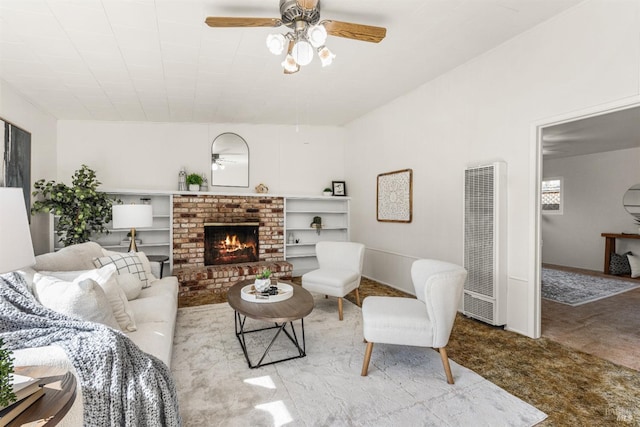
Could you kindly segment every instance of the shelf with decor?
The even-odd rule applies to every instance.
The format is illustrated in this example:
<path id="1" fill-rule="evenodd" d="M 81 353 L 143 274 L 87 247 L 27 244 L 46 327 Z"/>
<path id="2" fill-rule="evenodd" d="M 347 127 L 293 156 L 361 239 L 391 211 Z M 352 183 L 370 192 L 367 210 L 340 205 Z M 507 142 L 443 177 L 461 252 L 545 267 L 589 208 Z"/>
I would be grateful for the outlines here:
<path id="1" fill-rule="evenodd" d="M 293 265 L 293 276 L 299 276 L 318 267 L 315 250 L 316 243 L 322 241 L 349 241 L 349 207 L 350 199 L 346 197 L 285 197 L 285 259 Z M 319 225 L 314 223 L 316 217 L 320 217 Z"/>
<path id="2" fill-rule="evenodd" d="M 153 212 L 153 221 L 151 227 L 141 228 L 136 228 L 136 237 L 138 250 L 143 252 L 147 255 L 169 257 L 164 264 L 164 272 L 171 271 L 173 259 L 172 248 L 172 193 L 166 192 L 150 192 L 131 190 L 104 190 L 111 197 L 125 204 L 151 204 Z M 129 249 L 128 236 L 130 229 L 126 228 L 114 229 L 111 223 L 107 223 L 109 234 L 93 235 L 91 240 L 96 242 L 106 249 L 119 252 L 125 252 Z M 61 244 L 54 234 L 54 251 L 62 248 Z"/>

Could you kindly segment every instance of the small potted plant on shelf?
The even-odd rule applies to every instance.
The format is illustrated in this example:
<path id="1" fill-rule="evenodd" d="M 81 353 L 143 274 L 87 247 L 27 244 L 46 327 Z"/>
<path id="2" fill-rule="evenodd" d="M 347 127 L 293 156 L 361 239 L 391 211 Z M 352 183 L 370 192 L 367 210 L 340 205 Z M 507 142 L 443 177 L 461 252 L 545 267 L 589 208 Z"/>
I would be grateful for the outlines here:
<path id="1" fill-rule="evenodd" d="M 326 196 L 332 196 L 333 192 L 331 188 L 325 188 L 323 191 L 323 195 Z"/>
<path id="2" fill-rule="evenodd" d="M 202 183 L 202 176 L 198 174 L 194 173 L 188 175 L 186 179 L 186 183 L 188 184 L 189 191 L 198 191 L 200 190 L 200 186 Z"/>
<path id="3" fill-rule="evenodd" d="M 271 285 L 271 277 L 272 273 L 270 269 L 266 269 L 262 272 L 257 274 L 254 284 L 255 287 L 258 292 L 263 292 L 269 289 Z"/>

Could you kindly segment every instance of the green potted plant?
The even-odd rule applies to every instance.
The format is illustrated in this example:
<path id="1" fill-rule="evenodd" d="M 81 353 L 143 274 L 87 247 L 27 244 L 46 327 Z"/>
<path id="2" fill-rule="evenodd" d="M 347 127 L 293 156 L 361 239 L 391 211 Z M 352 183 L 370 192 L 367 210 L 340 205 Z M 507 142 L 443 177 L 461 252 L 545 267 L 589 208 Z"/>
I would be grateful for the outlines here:
<path id="1" fill-rule="evenodd" d="M 106 224 L 112 219 L 112 205 L 115 201 L 105 193 L 96 190 L 101 183 L 97 180 L 95 171 L 83 164 L 82 167 L 73 174 L 71 186 L 53 181 L 38 180 L 34 185 L 35 190 L 31 194 L 39 198 L 33 204 L 31 213 L 44 212 L 52 213 L 58 217 L 56 233 L 65 246 L 89 241 L 92 234 L 109 233 Z"/>
<path id="2" fill-rule="evenodd" d="M 327 187 L 323 191 L 323 195 L 326 196 L 331 196 L 333 193 L 332 189 Z"/>
<path id="3" fill-rule="evenodd" d="M 189 191 L 199 191 L 201 185 L 203 181 L 201 175 L 194 173 L 187 175 L 186 181 L 188 185 Z"/>
<path id="4" fill-rule="evenodd" d="M 255 287 L 258 292 L 263 292 L 267 290 L 271 285 L 271 280 L 270 278 L 272 274 L 271 270 L 267 268 L 262 272 L 257 274 L 254 284 Z"/>
<path id="5" fill-rule="evenodd" d="M 16 397 L 13 391 L 13 388 L 11 380 L 11 375 L 13 372 L 13 361 L 10 350 L 4 348 L 3 340 L 0 337 L 0 408 L 5 407 L 15 402 Z"/>

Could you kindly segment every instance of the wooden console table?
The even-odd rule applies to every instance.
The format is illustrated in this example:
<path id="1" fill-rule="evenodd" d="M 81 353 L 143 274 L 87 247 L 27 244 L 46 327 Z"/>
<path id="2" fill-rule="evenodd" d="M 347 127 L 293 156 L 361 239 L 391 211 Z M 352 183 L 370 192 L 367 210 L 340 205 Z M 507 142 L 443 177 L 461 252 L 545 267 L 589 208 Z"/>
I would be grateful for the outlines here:
<path id="1" fill-rule="evenodd" d="M 604 268 L 604 273 L 609 275 L 610 266 L 610 262 L 611 254 L 616 252 L 616 239 L 635 239 L 640 240 L 640 234 L 628 234 L 602 233 L 601 236 L 606 238 L 605 239 Z"/>

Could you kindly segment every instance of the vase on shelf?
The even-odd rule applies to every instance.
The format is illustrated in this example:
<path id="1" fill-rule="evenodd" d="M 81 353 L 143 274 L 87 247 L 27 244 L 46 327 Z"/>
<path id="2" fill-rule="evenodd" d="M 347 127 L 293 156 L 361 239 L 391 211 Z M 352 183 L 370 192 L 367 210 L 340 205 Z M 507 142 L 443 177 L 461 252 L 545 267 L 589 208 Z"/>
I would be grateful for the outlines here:
<path id="1" fill-rule="evenodd" d="M 196 184 L 189 184 L 188 189 L 189 187 L 189 191 L 196 192 L 200 190 L 200 185 Z"/>

